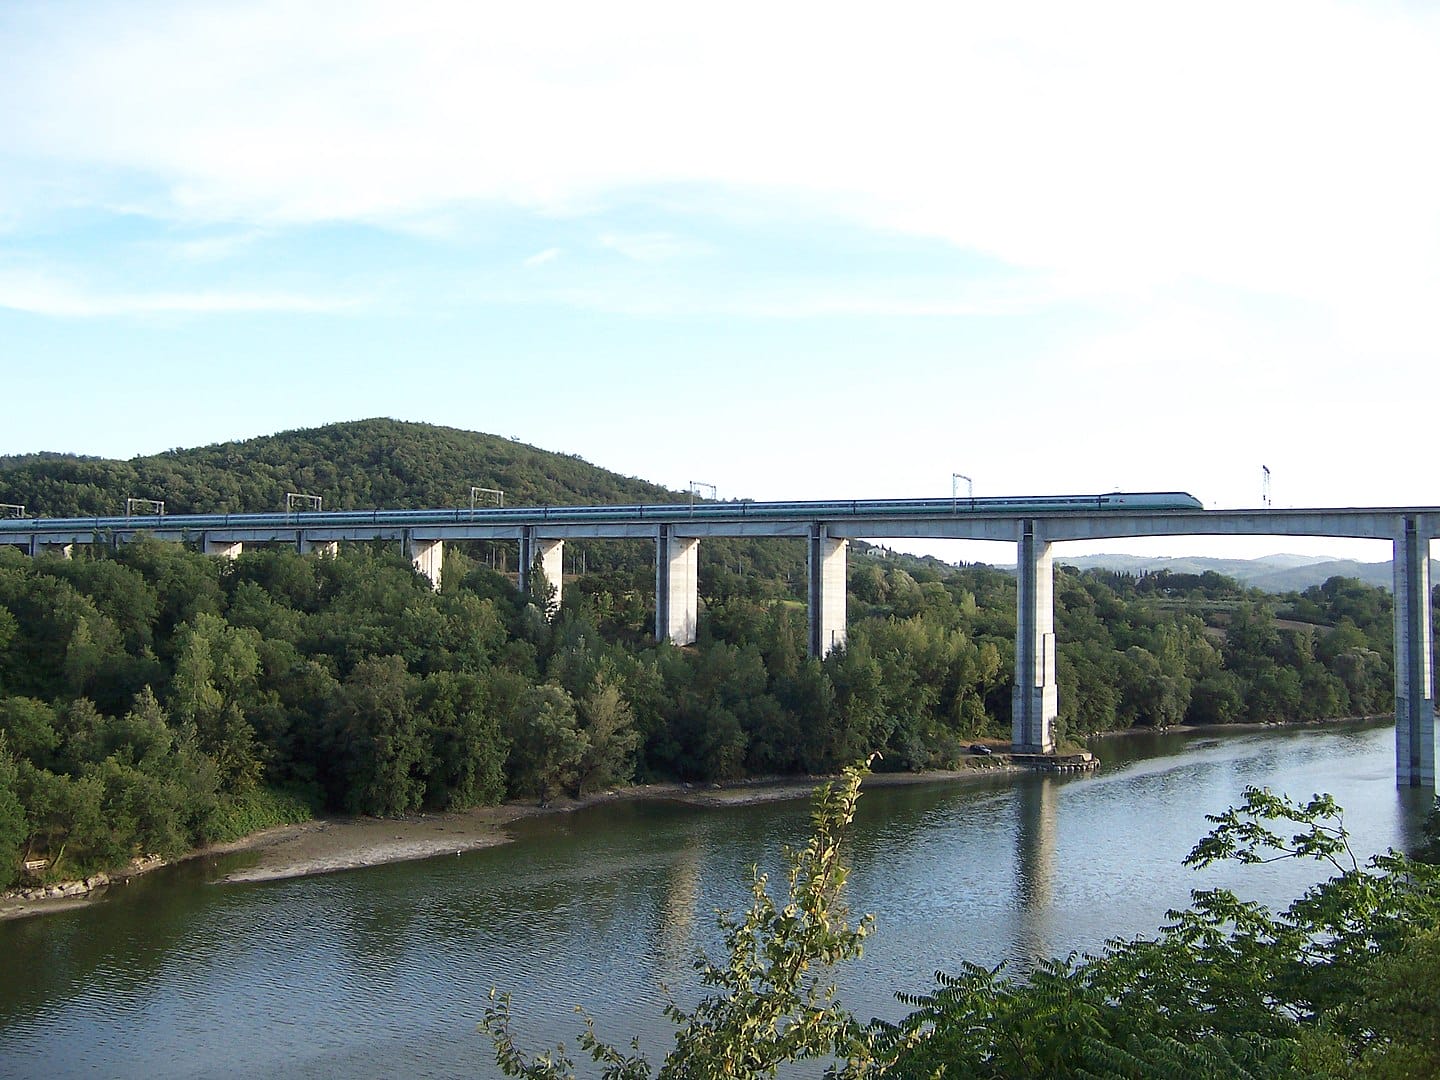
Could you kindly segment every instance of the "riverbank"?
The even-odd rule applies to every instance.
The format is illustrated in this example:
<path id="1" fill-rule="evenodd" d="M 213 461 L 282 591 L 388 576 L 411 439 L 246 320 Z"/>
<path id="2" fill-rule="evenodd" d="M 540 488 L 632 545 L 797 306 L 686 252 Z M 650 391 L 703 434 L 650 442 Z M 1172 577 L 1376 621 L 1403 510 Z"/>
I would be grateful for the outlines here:
<path id="1" fill-rule="evenodd" d="M 329 873 L 461 853 L 506 843 L 513 839 L 507 827 L 518 820 L 573 812 L 609 802 L 629 800 L 668 800 L 709 807 L 741 806 L 767 802 L 808 798 L 816 787 L 835 777 L 810 776 L 753 779 L 726 784 L 662 783 L 619 788 L 576 799 L 562 798 L 541 806 L 531 802 L 514 802 L 453 812 L 413 814 L 398 818 L 329 817 L 269 828 L 229 843 L 208 846 L 185 855 L 180 861 L 255 851 L 257 862 L 219 877 L 218 883 L 261 882 Z M 0 894 L 0 920 L 65 911 L 101 901 L 108 888 L 138 874 L 169 864 L 162 859 L 137 860 L 122 870 L 78 882 L 57 884 L 48 888 Z M 899 773 L 872 773 L 864 783 L 869 787 L 964 781 L 1030 771 L 1028 767 L 1011 762 L 1008 755 L 999 753 L 988 756 L 974 755 L 960 769 Z"/>
<path id="2" fill-rule="evenodd" d="M 258 853 L 257 862 L 218 879 L 223 883 L 256 882 L 315 875 L 459 853 L 510 842 L 507 826 L 519 819 L 572 812 L 615 800 L 652 799 L 679 801 L 699 806 L 720 807 L 805 798 L 833 776 L 755 778 L 726 784 L 667 783 L 629 786 L 576 799 L 562 798 L 543 806 L 525 801 L 454 812 L 409 815 L 392 819 L 330 817 L 266 829 L 233 842 L 197 849 L 178 861 L 252 851 Z M 138 874 L 170 864 L 163 859 L 137 859 L 124 869 L 78 882 L 65 882 L 42 888 L 0 894 L 0 920 L 69 910 L 102 900 L 108 888 Z M 869 787 L 964 781 L 1034 771 L 1033 763 L 1017 760 L 997 746 L 991 755 L 969 755 L 959 769 L 898 773 L 872 773 L 864 783 Z M 1176 725 L 1163 730 L 1168 733 L 1236 733 L 1278 727 L 1327 726 L 1356 722 L 1371 722 L 1384 717 L 1348 717 L 1260 724 Z M 1134 727 L 1094 734 L 1091 740 L 1157 733 L 1153 728 Z"/>
<path id="3" fill-rule="evenodd" d="M 727 784 L 699 785 L 676 783 L 637 785 L 574 799 L 557 799 L 543 806 L 519 802 L 448 813 L 410 815 L 395 819 L 329 818 L 268 830 L 227 846 L 228 851 L 258 850 L 259 858 L 254 865 L 234 871 L 219 879 L 225 883 L 268 881 L 460 853 L 510 842 L 509 824 L 519 820 L 568 813 L 612 802 L 636 800 L 666 800 L 713 808 L 808 798 L 815 788 L 835 777 L 811 776 L 750 780 Z M 874 787 L 937 782 L 956 782 L 1029 770 L 1009 762 L 1002 754 L 989 758 L 976 757 L 969 767 L 913 773 L 876 773 L 866 778 L 865 785 Z"/>

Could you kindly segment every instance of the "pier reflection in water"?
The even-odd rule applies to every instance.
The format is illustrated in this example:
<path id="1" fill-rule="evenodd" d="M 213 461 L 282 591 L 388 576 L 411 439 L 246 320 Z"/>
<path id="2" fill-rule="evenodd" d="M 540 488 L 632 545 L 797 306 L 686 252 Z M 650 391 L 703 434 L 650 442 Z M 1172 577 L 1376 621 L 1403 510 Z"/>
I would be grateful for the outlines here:
<path id="1" fill-rule="evenodd" d="M 1055 941 L 1049 924 L 1052 890 L 1056 869 L 1057 819 L 1059 803 L 1059 779 L 1049 776 L 1041 776 L 1019 786 L 1016 801 L 1016 823 L 1015 890 L 1021 918 L 1017 945 L 1035 958 L 1067 951 L 1064 941 Z"/>
<path id="2" fill-rule="evenodd" d="M 654 1060 L 671 1046 L 662 983 L 683 1003 L 695 1000 L 693 950 L 718 946 L 712 910 L 745 906 L 751 865 L 775 872 L 781 844 L 801 842 L 808 830 L 808 806 L 793 802 L 712 810 L 671 804 L 612 804 L 589 812 L 521 823 L 515 843 L 466 855 L 298 880 L 242 885 L 210 885 L 240 860 L 186 864 L 137 881 L 88 909 L 0 925 L 0 1073 L 13 1075 L 214 1076 L 496 1076 L 487 1044 L 474 1030 L 492 985 L 513 992 L 526 1045 L 574 1044 L 577 1003 L 594 1012 L 600 1031 L 623 1042 L 637 1032 Z M 1108 765 L 1096 776 L 1004 778 L 971 786 L 939 785 L 871 789 L 861 801 L 852 846 L 851 909 L 877 915 L 864 958 L 838 974 L 844 1001 L 862 1016 L 902 1014 L 893 992 L 927 990 L 935 972 L 966 960 L 989 965 L 1097 947 L 1108 937 L 1152 932 L 1196 888 L 1224 884 L 1273 904 L 1293 896 L 1320 872 L 1301 865 L 1188 872 L 1179 863 L 1207 827 L 1203 815 L 1234 803 L 1249 782 L 1296 795 L 1331 790 L 1345 807 L 1358 850 L 1368 853 L 1411 840 L 1426 806 L 1416 793 L 1394 788 L 1392 729 L 1377 727 L 1108 740 L 1099 748 Z"/>

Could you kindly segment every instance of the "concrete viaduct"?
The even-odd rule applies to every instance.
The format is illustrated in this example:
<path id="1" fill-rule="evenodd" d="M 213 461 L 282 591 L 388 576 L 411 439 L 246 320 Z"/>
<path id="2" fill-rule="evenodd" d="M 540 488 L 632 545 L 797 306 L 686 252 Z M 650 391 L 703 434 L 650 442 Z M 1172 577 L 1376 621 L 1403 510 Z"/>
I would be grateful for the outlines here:
<path id="1" fill-rule="evenodd" d="M 333 551 L 340 540 L 401 542 L 416 567 L 438 589 L 445 541 L 506 540 L 519 543 L 522 588 L 533 566 L 539 565 L 559 596 L 563 547 L 566 539 L 648 539 L 656 543 L 656 638 L 679 644 L 695 642 L 698 618 L 698 547 L 709 537 L 788 537 L 806 542 L 808 555 L 809 650 L 820 657 L 844 642 L 846 631 L 846 546 L 850 539 L 961 539 L 1011 542 L 1017 544 L 1018 622 L 1011 737 L 1017 752 L 1052 753 L 1058 704 L 1053 604 L 1053 545 L 1069 541 L 1188 535 L 1274 535 L 1388 540 L 1393 545 L 1397 784 L 1435 787 L 1435 714 L 1429 569 L 1429 543 L 1440 531 L 1440 507 L 1206 510 L 1188 494 L 1114 494 L 1097 496 L 799 502 L 755 502 L 412 511 L 370 511 L 56 519 L 21 518 L 0 521 L 0 543 L 19 545 L 32 554 L 68 554 L 74 544 L 123 543 L 143 533 L 163 540 L 194 542 L 206 553 L 235 558 L 247 544 L 287 544 L 301 551 Z"/>

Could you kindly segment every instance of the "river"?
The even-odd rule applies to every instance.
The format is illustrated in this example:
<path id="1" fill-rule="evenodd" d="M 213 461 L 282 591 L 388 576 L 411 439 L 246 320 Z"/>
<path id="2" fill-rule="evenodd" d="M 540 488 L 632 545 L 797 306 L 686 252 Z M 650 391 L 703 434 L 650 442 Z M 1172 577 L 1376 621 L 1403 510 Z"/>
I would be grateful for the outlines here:
<path id="1" fill-rule="evenodd" d="M 654 1062 L 669 1048 L 662 985 L 683 1002 L 695 1000 L 694 950 L 715 945 L 714 908 L 744 906 L 751 865 L 777 869 L 779 847 L 806 837 L 808 804 L 794 801 L 716 809 L 661 802 L 622 802 L 519 822 L 511 844 L 454 856 L 307 878 L 247 884 L 215 884 L 254 854 L 194 861 L 143 876 L 84 909 L 0 923 L 0 1075 L 22 1077 L 497 1076 L 487 1041 L 474 1031 L 493 985 L 512 992 L 524 1043 L 574 1045 L 576 1004 L 593 1013 L 601 1033 L 623 1044 L 636 1033 Z M 899 1016 L 895 992 L 928 989 L 937 969 L 1093 949 L 1110 937 L 1152 932 L 1192 889 L 1223 884 L 1272 904 L 1282 903 L 1320 875 L 1302 863 L 1187 871 L 1179 863 L 1207 827 L 1203 817 L 1236 802 L 1246 784 L 1263 785 L 1299 798 L 1324 790 L 1338 797 L 1360 854 L 1413 844 L 1428 801 L 1394 785 L 1393 726 L 1349 725 L 1227 734 L 1184 733 L 1107 739 L 1096 746 L 1105 766 L 1094 776 L 1011 776 L 969 784 L 931 784 L 866 790 L 854 829 L 850 907 L 877 917 L 864 957 L 839 974 L 844 1002 L 862 1016 Z"/>

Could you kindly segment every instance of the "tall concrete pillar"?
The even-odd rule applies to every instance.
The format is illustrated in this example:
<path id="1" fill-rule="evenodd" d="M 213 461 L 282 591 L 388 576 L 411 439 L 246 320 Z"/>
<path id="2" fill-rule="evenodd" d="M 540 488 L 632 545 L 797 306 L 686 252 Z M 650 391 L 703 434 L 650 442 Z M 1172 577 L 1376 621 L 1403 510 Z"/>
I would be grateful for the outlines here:
<path id="1" fill-rule="evenodd" d="M 314 554 L 324 557 L 332 558 L 338 556 L 339 541 L 314 541 L 307 538 L 302 533 L 297 538 L 297 551 L 301 554 Z"/>
<path id="2" fill-rule="evenodd" d="M 669 525 L 661 525 L 657 537 L 656 570 L 656 641 L 667 640 L 676 645 L 688 645 L 696 642 L 698 623 L 698 538 L 672 536 Z"/>
<path id="3" fill-rule="evenodd" d="M 243 544 L 237 541 L 214 540 L 207 534 L 202 537 L 202 550 L 204 554 L 217 556 L 223 558 L 232 560 L 237 558 L 242 554 Z"/>
<path id="4" fill-rule="evenodd" d="M 429 580 L 433 590 L 438 591 L 441 587 L 443 560 L 443 540 L 421 540 L 407 535 L 405 547 L 406 553 L 416 570 Z"/>
<path id="5" fill-rule="evenodd" d="M 1018 524 L 1017 582 L 1018 590 L 1016 661 L 1012 699 L 1012 742 L 1017 753 L 1052 753 L 1054 749 L 1053 723 L 1058 713 L 1058 703 L 1053 604 L 1053 568 L 1050 543 L 1044 540 L 1042 527 L 1033 519 L 1022 519 Z"/>
<path id="6" fill-rule="evenodd" d="M 809 652 L 812 657 L 822 658 L 835 648 L 845 643 L 847 626 L 846 593 L 847 540 L 830 537 L 825 525 L 811 526 L 808 559 L 808 610 Z"/>
<path id="7" fill-rule="evenodd" d="M 1432 662 L 1432 626 L 1429 574 L 1429 537 L 1419 529 L 1416 517 L 1405 516 L 1403 533 L 1395 538 L 1393 556 L 1394 596 L 1394 649 L 1397 785 L 1404 787 L 1435 787 L 1435 707 Z"/>
<path id="8" fill-rule="evenodd" d="M 553 590 L 553 594 L 546 617 L 553 616 L 558 610 L 561 602 L 563 581 L 563 540 L 535 537 L 532 527 L 524 527 L 520 542 L 519 587 L 522 592 L 529 590 L 532 567 L 538 557 L 546 580 Z"/>

